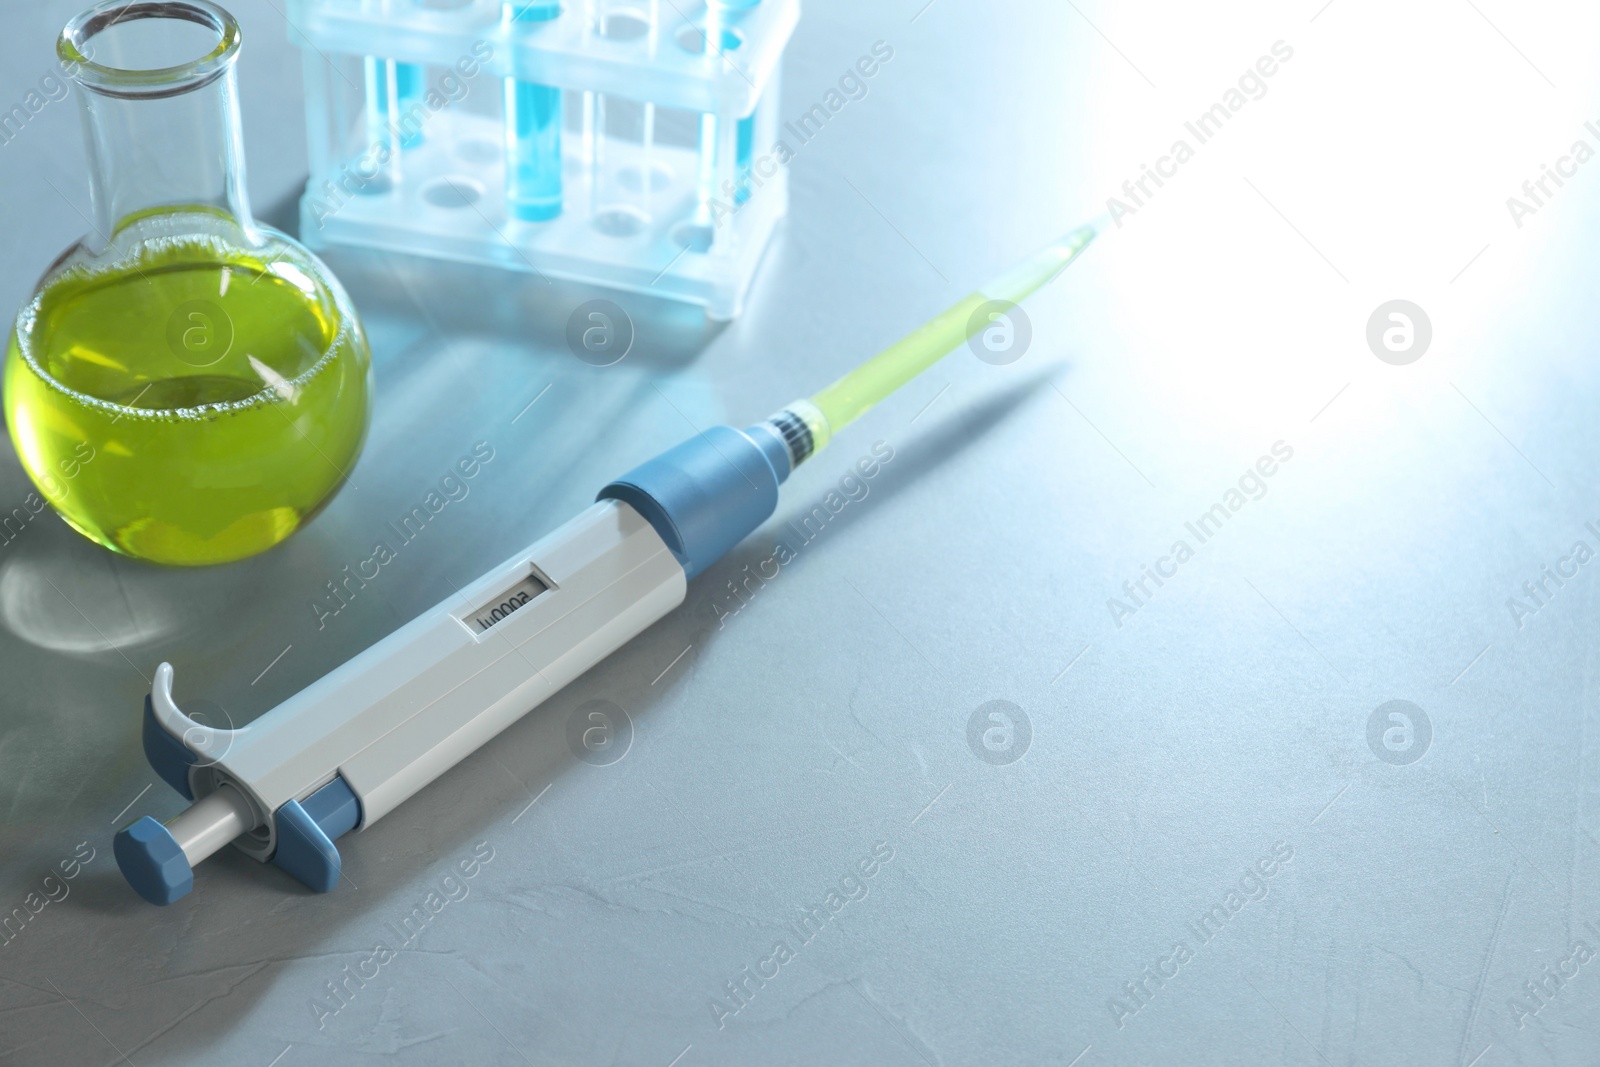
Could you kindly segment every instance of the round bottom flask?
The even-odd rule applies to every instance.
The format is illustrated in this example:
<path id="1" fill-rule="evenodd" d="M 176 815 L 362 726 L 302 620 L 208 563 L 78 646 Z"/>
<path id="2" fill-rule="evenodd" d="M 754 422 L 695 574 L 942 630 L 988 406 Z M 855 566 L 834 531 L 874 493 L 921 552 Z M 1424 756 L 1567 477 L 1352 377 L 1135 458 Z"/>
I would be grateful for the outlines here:
<path id="1" fill-rule="evenodd" d="M 283 541 L 316 514 L 345 480 L 366 437 L 371 371 L 367 341 L 349 299 L 323 263 L 291 238 L 254 222 L 246 199 L 234 69 L 241 36 L 233 17 L 207 0 L 111 0 L 80 15 L 67 25 L 57 48 L 64 64 L 83 92 L 93 207 L 90 233 L 52 265 L 18 315 L 4 364 L 4 411 L 12 441 L 37 490 L 73 528 L 113 550 L 165 564 L 211 564 L 244 558 Z"/>

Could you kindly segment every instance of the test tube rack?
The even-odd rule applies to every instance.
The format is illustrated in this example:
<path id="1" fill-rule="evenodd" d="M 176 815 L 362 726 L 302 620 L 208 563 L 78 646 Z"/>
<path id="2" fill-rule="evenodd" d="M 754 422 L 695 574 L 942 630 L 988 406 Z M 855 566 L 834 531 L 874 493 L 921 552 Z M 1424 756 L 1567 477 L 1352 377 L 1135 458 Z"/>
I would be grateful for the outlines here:
<path id="1" fill-rule="evenodd" d="M 702 305 L 713 320 L 737 318 L 764 249 L 787 208 L 787 168 L 755 146 L 776 142 L 781 56 L 799 19 L 799 0 L 436 0 L 290 0 L 290 37 L 303 49 L 311 173 L 300 207 L 302 240 L 313 248 L 344 244 L 520 270 Z"/>

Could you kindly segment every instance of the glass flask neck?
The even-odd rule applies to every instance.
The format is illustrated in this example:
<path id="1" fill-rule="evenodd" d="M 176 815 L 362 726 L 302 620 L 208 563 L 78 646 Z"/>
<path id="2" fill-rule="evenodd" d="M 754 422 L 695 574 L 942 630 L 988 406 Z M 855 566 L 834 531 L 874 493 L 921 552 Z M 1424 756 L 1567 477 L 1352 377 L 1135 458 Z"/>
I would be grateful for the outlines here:
<path id="1" fill-rule="evenodd" d="M 57 44 L 66 71 L 85 90 L 80 96 L 84 113 L 93 218 L 85 243 L 95 253 L 163 229 L 163 221 L 178 213 L 211 217 L 206 227 L 250 247 L 260 242 L 246 193 L 235 64 L 240 44 L 240 29 L 230 14 L 206 0 L 107 0 L 71 20 Z"/>

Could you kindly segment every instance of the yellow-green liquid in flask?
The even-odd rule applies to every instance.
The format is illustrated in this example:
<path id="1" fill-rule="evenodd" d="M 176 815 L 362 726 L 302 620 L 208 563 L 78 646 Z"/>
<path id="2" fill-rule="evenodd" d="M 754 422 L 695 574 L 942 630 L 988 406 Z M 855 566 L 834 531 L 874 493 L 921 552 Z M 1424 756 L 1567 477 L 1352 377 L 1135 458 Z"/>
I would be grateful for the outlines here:
<path id="1" fill-rule="evenodd" d="M 320 264 L 295 246 L 269 237 L 260 248 L 245 250 L 210 235 L 150 239 L 110 265 L 94 263 L 59 270 L 20 313 L 5 361 L 4 408 L 12 442 L 39 491 L 74 528 L 109 548 L 157 562 L 184 565 L 219 563 L 252 555 L 286 539 L 329 500 L 359 453 L 365 433 L 370 360 L 364 334 L 339 289 L 322 281 Z"/>

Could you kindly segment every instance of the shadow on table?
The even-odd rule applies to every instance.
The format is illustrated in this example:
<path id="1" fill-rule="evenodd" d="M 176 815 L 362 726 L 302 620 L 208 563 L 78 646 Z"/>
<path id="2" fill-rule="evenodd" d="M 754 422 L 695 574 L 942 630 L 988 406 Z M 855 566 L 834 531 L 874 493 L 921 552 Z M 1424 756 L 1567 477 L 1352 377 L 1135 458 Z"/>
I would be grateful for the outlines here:
<path id="1" fill-rule="evenodd" d="M 1046 388 L 1049 381 L 1064 371 L 1060 364 L 1040 369 L 1020 381 L 986 397 L 961 412 L 929 415 L 928 424 L 909 437 L 891 442 L 897 452 L 892 466 L 884 467 L 884 475 L 870 487 L 872 500 L 892 499 L 935 471 L 951 456 L 976 443 L 1022 404 Z M 804 555 L 812 527 L 804 524 L 814 515 L 828 492 L 838 488 L 834 482 L 817 488 L 815 499 L 784 498 L 766 528 L 768 534 L 752 536 L 707 571 L 698 584 L 709 595 L 695 596 L 693 591 L 684 609 L 695 612 L 695 617 L 716 627 L 716 612 L 709 608 L 716 590 L 771 557 L 774 537 L 787 542 L 799 557 Z M 828 518 L 825 527 L 830 543 L 855 524 L 869 509 L 849 505 Z M 844 457 L 825 455 L 812 461 L 822 466 Z M 854 473 L 853 468 L 845 466 L 842 473 Z"/>
<path id="2" fill-rule="evenodd" d="M 476 842 L 505 855 L 500 869 L 514 870 L 511 845 L 541 830 L 524 824 L 542 818 L 537 801 L 559 779 L 585 770 L 571 736 L 584 711 L 614 695 L 629 706 L 626 716 L 643 719 L 668 699 L 687 673 L 652 679 L 664 649 L 691 634 L 704 656 L 718 626 L 704 608 L 712 591 L 766 555 L 767 536 L 736 550 L 696 583 L 704 592 L 608 659 L 605 669 L 589 671 L 368 830 L 339 840 L 348 879 L 332 895 L 313 894 L 281 871 L 226 848 L 198 870 L 193 895 L 158 910 L 134 897 L 111 862 L 110 847 L 74 886 L 75 906 L 116 921 L 77 924 L 101 958 L 150 961 L 143 984 L 114 986 L 131 1018 L 150 1018 L 151 1031 L 122 1050 L 133 1056 L 155 1041 L 201 1050 L 232 1032 L 281 981 L 284 966 L 306 962 L 315 981 L 297 972 L 290 1002 L 304 1006 L 298 1023 L 286 1017 L 279 1031 L 284 1041 L 340 1043 L 316 1026 L 321 1010 L 378 999 L 385 978 L 363 967 L 378 941 L 399 952 L 412 929 L 424 948 L 435 916 L 472 905 L 448 900 L 453 883 L 498 900 L 528 887 L 491 881 L 444 883 L 444 874 L 475 855 Z M 895 496 L 936 471 L 948 458 L 978 441 L 1061 371 L 1049 366 L 959 411 L 931 412 L 914 436 L 897 438 L 895 465 L 872 488 L 878 499 Z M 285 577 L 270 562 L 278 552 L 252 565 L 211 572 L 227 577 L 220 601 L 256 595 Z M 183 998 L 213 999 L 215 982 L 232 973 L 226 1009 L 189 1014 L 177 1032 L 168 1021 Z M 829 522 L 830 541 L 845 536 L 864 509 L 845 508 Z M 806 515 L 815 501 L 790 499 L 773 518 L 779 524 Z M 362 1041 L 359 1027 L 345 1036 L 356 1045 Z M 179 803 L 168 796 L 161 805 L 171 811 Z M 134 730 L 121 743 L 136 748 Z M 81 985 L 68 994 L 90 995 Z"/>

